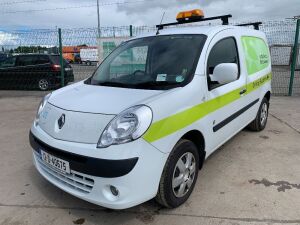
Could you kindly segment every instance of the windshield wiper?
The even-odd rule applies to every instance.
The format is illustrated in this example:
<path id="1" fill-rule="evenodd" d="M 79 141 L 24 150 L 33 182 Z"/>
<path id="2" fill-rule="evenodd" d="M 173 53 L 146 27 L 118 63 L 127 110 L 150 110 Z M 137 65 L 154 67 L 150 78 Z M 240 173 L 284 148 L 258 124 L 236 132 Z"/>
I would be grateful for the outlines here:
<path id="1" fill-rule="evenodd" d="M 173 86 L 181 84 L 177 82 L 159 81 L 152 81 L 137 83 L 133 84 L 127 83 L 114 82 L 110 81 L 106 81 L 104 82 L 98 82 L 95 84 L 94 85 L 104 86 L 113 87 L 133 88 L 142 89 L 151 89 L 162 88 L 162 89 L 166 88 L 170 88 L 170 86 Z"/>
<path id="2" fill-rule="evenodd" d="M 107 81 L 105 82 L 99 82 L 96 84 L 100 86 L 104 86 L 119 87 L 128 87 L 128 84 L 126 84 L 118 82 L 111 82 Z"/>
<path id="3" fill-rule="evenodd" d="M 144 82 L 135 84 L 135 86 L 140 87 L 155 87 L 170 86 L 181 84 L 177 82 L 159 81 L 147 81 L 149 82 Z"/>

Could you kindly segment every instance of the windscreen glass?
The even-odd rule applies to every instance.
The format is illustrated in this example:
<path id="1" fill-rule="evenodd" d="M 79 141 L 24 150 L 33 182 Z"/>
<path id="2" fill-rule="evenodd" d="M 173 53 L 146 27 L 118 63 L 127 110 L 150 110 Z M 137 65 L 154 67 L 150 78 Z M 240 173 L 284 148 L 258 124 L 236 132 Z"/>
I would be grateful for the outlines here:
<path id="1" fill-rule="evenodd" d="M 189 82 L 195 71 L 200 54 L 206 39 L 206 35 L 172 35 L 168 36 L 159 36 L 136 39 L 131 41 L 125 42 L 112 52 L 102 63 L 91 78 L 85 82 L 94 85 L 146 89 L 168 89 L 184 85 Z"/>

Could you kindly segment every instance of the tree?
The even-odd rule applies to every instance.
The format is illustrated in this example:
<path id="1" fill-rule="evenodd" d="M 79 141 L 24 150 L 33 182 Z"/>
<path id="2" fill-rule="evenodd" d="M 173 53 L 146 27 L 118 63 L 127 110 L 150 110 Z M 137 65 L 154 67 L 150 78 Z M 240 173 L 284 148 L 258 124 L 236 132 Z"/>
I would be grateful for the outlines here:
<path id="1" fill-rule="evenodd" d="M 46 47 L 38 46 L 19 46 L 13 51 L 16 53 L 36 53 L 38 52 L 47 50 L 47 48 Z"/>

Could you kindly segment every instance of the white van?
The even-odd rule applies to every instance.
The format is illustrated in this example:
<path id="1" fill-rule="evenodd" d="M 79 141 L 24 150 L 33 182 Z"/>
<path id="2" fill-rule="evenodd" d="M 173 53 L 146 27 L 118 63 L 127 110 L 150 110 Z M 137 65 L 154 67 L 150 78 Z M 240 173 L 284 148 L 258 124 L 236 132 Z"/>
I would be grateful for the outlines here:
<path id="1" fill-rule="evenodd" d="M 254 131 L 262 131 L 267 123 L 269 103 L 271 91 L 271 67 L 270 56 L 265 34 L 257 30 L 239 26 L 226 25 L 229 16 L 206 18 L 193 15 L 172 25 L 216 19 L 222 19 L 224 25 L 216 26 L 185 26 L 165 29 L 169 24 L 158 25 L 158 32 L 129 40 L 118 47 L 107 57 L 89 79 L 63 88 L 53 92 L 45 97 L 40 105 L 30 133 L 30 140 L 33 151 L 34 164 L 41 175 L 62 190 L 87 201 L 112 209 L 122 209 L 134 206 L 156 197 L 157 201 L 166 207 L 173 208 L 183 204 L 189 197 L 195 185 L 198 174 L 206 158 L 233 136 L 247 126 Z"/>
<path id="2" fill-rule="evenodd" d="M 87 65 L 92 65 L 93 63 L 97 63 L 99 61 L 99 57 L 98 50 L 97 48 L 83 48 L 81 49 L 80 50 L 80 55 L 81 63 L 83 63 Z"/>

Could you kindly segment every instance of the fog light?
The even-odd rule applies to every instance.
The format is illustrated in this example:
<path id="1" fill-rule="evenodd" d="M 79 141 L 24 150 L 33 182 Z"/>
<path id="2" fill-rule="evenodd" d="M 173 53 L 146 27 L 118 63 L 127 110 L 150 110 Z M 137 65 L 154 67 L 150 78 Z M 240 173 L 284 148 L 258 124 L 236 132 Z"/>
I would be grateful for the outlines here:
<path id="1" fill-rule="evenodd" d="M 115 196 L 118 196 L 119 194 L 119 193 L 118 189 L 114 186 L 110 185 L 110 189 L 111 193 Z"/>

